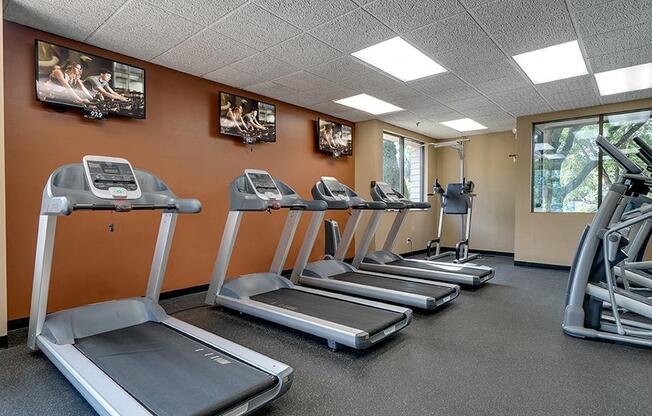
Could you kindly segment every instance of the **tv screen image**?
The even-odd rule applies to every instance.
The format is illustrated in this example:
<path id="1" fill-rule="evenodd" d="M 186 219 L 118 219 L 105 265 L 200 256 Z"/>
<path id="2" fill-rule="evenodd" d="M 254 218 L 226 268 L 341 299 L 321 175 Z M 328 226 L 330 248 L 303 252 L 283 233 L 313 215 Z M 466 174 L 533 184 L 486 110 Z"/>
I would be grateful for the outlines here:
<path id="1" fill-rule="evenodd" d="M 76 107 L 103 113 L 141 119 L 145 119 L 145 73 L 144 69 L 40 40 L 35 41 L 36 62 L 36 96 L 39 101 L 58 106 Z"/>
<path id="2" fill-rule="evenodd" d="M 276 106 L 249 98 L 239 96 L 223 92 L 220 92 L 220 106 L 219 129 L 221 134 L 240 137 L 244 143 L 269 142 L 276 142 Z"/>
<path id="3" fill-rule="evenodd" d="M 352 156 L 352 127 L 350 126 L 321 119 L 318 119 L 318 142 L 320 151 L 331 153 L 336 157 L 343 156 Z"/>

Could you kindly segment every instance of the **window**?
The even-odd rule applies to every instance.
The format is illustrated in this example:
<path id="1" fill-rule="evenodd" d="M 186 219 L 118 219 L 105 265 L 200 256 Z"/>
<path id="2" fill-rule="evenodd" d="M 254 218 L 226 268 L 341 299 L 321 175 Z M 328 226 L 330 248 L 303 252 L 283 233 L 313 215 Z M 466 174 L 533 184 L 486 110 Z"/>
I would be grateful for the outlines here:
<path id="1" fill-rule="evenodd" d="M 636 149 L 631 139 L 638 136 L 652 144 L 652 131 L 651 110 L 624 113 L 608 114 L 576 119 L 535 124 L 533 130 L 532 165 L 532 212 L 595 212 L 608 188 L 619 175 L 618 165 L 601 151 L 594 142 L 597 135 L 601 134 L 626 153 L 631 154 L 635 153 Z"/>
<path id="2" fill-rule="evenodd" d="M 383 135 L 383 180 L 401 193 L 409 200 L 424 201 L 424 150 L 423 143 L 412 139 L 385 132 Z"/>

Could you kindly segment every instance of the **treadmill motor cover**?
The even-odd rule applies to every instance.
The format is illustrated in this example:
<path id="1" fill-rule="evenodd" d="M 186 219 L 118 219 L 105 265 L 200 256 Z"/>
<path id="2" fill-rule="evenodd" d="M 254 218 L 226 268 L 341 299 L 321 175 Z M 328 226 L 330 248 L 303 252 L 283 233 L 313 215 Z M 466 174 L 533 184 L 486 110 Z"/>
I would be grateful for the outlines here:
<path id="1" fill-rule="evenodd" d="M 78 339 L 74 346 L 153 414 L 169 416 L 212 415 L 219 413 L 249 398 L 274 387 L 277 381 L 274 377 L 159 323 L 147 322 L 142 324 Z"/>

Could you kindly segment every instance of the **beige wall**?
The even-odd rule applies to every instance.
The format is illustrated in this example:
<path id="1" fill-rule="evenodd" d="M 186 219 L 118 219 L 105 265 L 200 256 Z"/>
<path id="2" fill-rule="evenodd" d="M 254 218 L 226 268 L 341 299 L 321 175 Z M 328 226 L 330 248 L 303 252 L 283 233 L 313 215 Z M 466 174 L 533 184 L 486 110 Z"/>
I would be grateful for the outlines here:
<path id="1" fill-rule="evenodd" d="M 425 142 L 434 142 L 433 139 L 389 124 L 376 120 L 372 120 L 356 124 L 355 161 L 355 190 L 362 198 L 370 199 L 370 181 L 382 179 L 383 175 L 382 162 L 382 135 L 384 130 Z M 436 230 L 436 212 L 432 210 L 425 212 L 413 212 L 409 214 L 396 240 L 393 250 L 398 253 L 403 253 L 424 248 L 427 241 L 433 237 Z M 395 215 L 391 212 L 384 215 L 375 238 L 371 245 L 370 251 L 382 246 Z M 435 161 L 433 149 L 426 147 L 425 162 L 425 178 L 424 191 L 426 194 L 435 176 Z M 368 223 L 370 213 L 365 213 L 356 234 L 356 240 L 359 241 Z M 412 239 L 412 247 L 406 243 L 407 238 Z M 345 225 L 341 224 L 342 230 Z"/>
<path id="2" fill-rule="evenodd" d="M 652 99 L 645 99 L 623 103 L 529 116 L 519 117 L 517 121 L 517 152 L 519 156 L 516 173 L 515 256 L 515 260 L 520 261 L 562 265 L 569 266 L 576 248 L 577 241 L 584 227 L 592 220 L 593 214 L 567 213 L 531 213 L 531 159 L 532 127 L 533 123 L 621 111 L 652 107 Z"/>
<path id="3" fill-rule="evenodd" d="M 6 279 L 6 238 L 5 215 L 5 189 L 4 142 L 4 93 L 3 82 L 0 82 L 0 337 L 7 336 L 7 312 Z M 3 73 L 3 31 L 0 26 L 0 81 L 4 80 Z M 0 25 L 4 22 L 2 18 L 2 9 L 0 9 Z"/>
<path id="4" fill-rule="evenodd" d="M 502 132 L 497 133 L 469 136 L 470 141 L 465 143 L 465 178 L 474 182 L 477 195 L 474 202 L 470 244 L 470 249 L 496 251 L 510 253 L 514 253 L 514 218 L 515 188 L 517 167 L 509 155 L 515 153 L 516 142 L 513 132 Z M 459 158 L 456 150 L 449 148 L 440 148 L 435 150 L 436 175 L 444 189 L 449 182 L 459 182 Z M 453 247 L 461 237 L 461 218 L 457 216 L 446 216 L 444 225 L 442 246 Z M 435 209 L 439 211 L 439 198 L 432 201 Z"/>

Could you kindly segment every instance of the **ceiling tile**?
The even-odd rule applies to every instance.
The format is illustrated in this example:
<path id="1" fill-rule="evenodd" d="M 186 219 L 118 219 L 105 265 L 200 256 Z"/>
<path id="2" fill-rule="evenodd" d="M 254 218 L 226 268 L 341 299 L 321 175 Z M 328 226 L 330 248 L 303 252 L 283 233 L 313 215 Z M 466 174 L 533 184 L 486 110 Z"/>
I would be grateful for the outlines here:
<path id="1" fill-rule="evenodd" d="M 577 39 L 570 17 L 563 0 L 499 0 L 471 10 L 471 13 L 489 33 L 510 55 L 514 55 L 570 41 Z"/>
<path id="2" fill-rule="evenodd" d="M 348 97 L 359 94 L 361 91 L 351 88 L 339 85 L 332 85 L 320 88 L 308 91 L 312 94 L 321 98 L 321 101 L 336 100 Z"/>
<path id="3" fill-rule="evenodd" d="M 504 54 L 501 59 L 494 61 L 484 63 L 480 65 L 470 66 L 456 69 L 456 74 L 464 80 L 474 85 L 486 81 L 494 80 L 509 76 L 515 78 L 523 76 L 520 71 L 515 67 L 516 63 L 511 59 L 505 59 Z"/>
<path id="4" fill-rule="evenodd" d="M 494 1 L 496 0 L 459 0 L 462 4 L 468 8 L 475 8 Z"/>
<path id="5" fill-rule="evenodd" d="M 293 96 L 298 93 L 297 91 L 282 85 L 269 81 L 265 81 L 260 83 L 252 85 L 246 88 L 246 90 L 254 92 L 258 94 L 262 95 L 282 101 L 286 101 L 286 98 Z"/>
<path id="6" fill-rule="evenodd" d="M 297 71 L 298 68 L 264 53 L 258 53 L 235 63 L 232 65 L 234 69 L 253 75 L 264 80 L 271 80 Z"/>
<path id="7" fill-rule="evenodd" d="M 442 105 L 430 97 L 420 94 L 415 96 L 393 101 L 393 104 L 406 110 L 412 111 L 425 110 L 430 109 L 434 107 L 441 107 Z"/>
<path id="8" fill-rule="evenodd" d="M 309 108 L 316 111 L 327 114 L 332 114 L 345 111 L 348 111 L 348 107 L 343 106 L 332 101 L 326 101 L 310 106 Z"/>
<path id="9" fill-rule="evenodd" d="M 475 45 L 465 45 L 455 50 L 450 50 L 433 56 L 436 61 L 449 70 L 457 72 L 471 66 L 484 66 L 491 62 L 503 60 L 505 57 L 504 53 L 492 42 L 488 38 Z"/>
<path id="10" fill-rule="evenodd" d="M 385 114 L 378 116 L 379 119 L 388 123 L 395 124 L 401 123 L 404 126 L 408 126 L 411 128 L 417 128 L 416 123 L 419 122 L 420 123 L 424 118 L 408 111 L 400 111 L 400 112 Z"/>
<path id="11" fill-rule="evenodd" d="M 313 67 L 308 70 L 310 72 L 332 81 L 336 82 L 357 77 L 364 74 L 370 74 L 378 72 L 358 61 L 350 56 L 343 56 L 336 59 Z"/>
<path id="12" fill-rule="evenodd" d="M 359 122 L 374 119 L 374 115 L 355 109 L 351 109 L 346 111 L 333 114 L 335 117 L 339 118 L 353 122 Z"/>
<path id="13" fill-rule="evenodd" d="M 256 50 L 210 30 L 206 29 L 198 34 L 186 40 L 180 44 L 155 58 L 152 62 L 181 71 L 196 75 L 201 75 L 232 63 L 257 53 Z"/>
<path id="14" fill-rule="evenodd" d="M 202 26 L 154 6 L 144 3 L 130 2 L 116 14 L 89 38 L 88 42 L 94 45 L 145 60 L 150 60 L 178 44 L 200 30 Z"/>
<path id="15" fill-rule="evenodd" d="M 625 27 L 641 24 L 648 22 L 648 28 L 652 23 L 652 1 L 648 0 L 617 0 L 602 3 L 586 9 L 575 12 L 575 16 L 579 26 L 580 35 L 583 36 L 606 32 Z"/>
<path id="16" fill-rule="evenodd" d="M 317 27 L 310 32 L 314 36 L 329 45 L 343 52 L 348 53 L 354 52 L 396 36 L 390 29 L 380 23 L 368 13 L 361 9 L 357 9 Z"/>
<path id="17" fill-rule="evenodd" d="M 327 1 L 319 0 L 255 0 L 253 1 L 262 7 L 296 26 L 306 30 L 313 28 L 324 22 L 331 20 L 356 8 L 357 6 L 352 0 L 331 0 Z"/>
<path id="18" fill-rule="evenodd" d="M 593 106 L 600 105 L 600 101 L 596 95 L 596 94 L 589 90 L 580 90 L 576 91 L 571 91 L 552 94 L 546 94 L 545 97 L 555 110 L 560 110 L 573 109 Z"/>
<path id="19" fill-rule="evenodd" d="M 479 91 L 485 94 L 493 94 L 505 91 L 517 89 L 526 87 L 531 85 L 529 81 L 525 80 L 522 76 L 508 76 L 502 78 L 476 83 L 475 86 Z"/>
<path id="20" fill-rule="evenodd" d="M 582 76 L 574 77 L 565 79 L 536 85 L 536 89 L 544 95 L 551 94 L 558 94 L 582 90 L 588 91 L 594 93 L 594 86 L 593 75 L 584 75 Z"/>
<path id="21" fill-rule="evenodd" d="M 467 87 L 467 84 L 464 82 L 454 74 L 450 72 L 445 72 L 433 76 L 408 83 L 409 85 L 417 90 L 429 95 L 434 95 L 438 92 L 458 87 Z"/>
<path id="22" fill-rule="evenodd" d="M 423 27 L 405 34 L 405 39 L 423 51 L 431 55 L 440 54 L 447 51 L 459 49 L 462 46 L 468 46 L 475 49 L 474 45 L 482 45 L 486 43 L 488 39 L 486 35 L 474 20 L 468 14 L 462 13 L 445 19 Z"/>
<path id="23" fill-rule="evenodd" d="M 275 79 L 274 82 L 300 91 L 305 91 L 328 87 L 335 84 L 327 80 L 305 71 L 300 71 Z"/>
<path id="24" fill-rule="evenodd" d="M 440 122 L 459 119 L 464 118 L 463 114 L 450 109 L 446 107 L 438 108 L 433 108 L 429 110 L 424 110 L 415 112 L 415 113 L 428 119 L 434 122 Z"/>
<path id="25" fill-rule="evenodd" d="M 439 0 L 436 5 L 429 1 L 417 0 L 379 0 L 366 5 L 365 9 L 398 33 L 404 33 L 432 23 L 445 18 L 465 11 L 456 0 Z"/>
<path id="26" fill-rule="evenodd" d="M 475 108 L 484 107 L 492 105 L 492 102 L 488 100 L 488 99 L 481 95 L 477 95 L 477 96 L 454 101 L 450 101 L 446 102 L 446 105 L 455 110 L 464 113 Z"/>
<path id="27" fill-rule="evenodd" d="M 600 101 L 604 104 L 608 104 L 612 103 L 623 102 L 642 99 L 652 98 L 652 89 L 647 89 L 643 90 L 631 92 L 604 96 L 600 97 Z"/>
<path id="28" fill-rule="evenodd" d="M 222 17 L 244 4 L 248 0 L 222 0 L 218 1 L 210 0 L 146 0 L 148 2 L 193 21 L 201 24 L 207 26 L 215 22 Z"/>
<path id="29" fill-rule="evenodd" d="M 568 5 L 569 3 L 569 8 L 572 10 L 578 10 L 585 9 L 590 7 L 594 7 L 598 5 L 612 0 L 567 0 Z"/>
<path id="30" fill-rule="evenodd" d="M 493 93 L 487 95 L 492 101 L 504 108 L 506 103 L 519 102 L 529 100 L 535 102 L 541 100 L 541 97 L 535 89 L 530 86 L 520 88 L 507 91 Z"/>
<path id="31" fill-rule="evenodd" d="M 459 87 L 441 91 L 431 94 L 432 97 L 445 104 L 456 101 L 477 97 L 478 93 L 474 88 L 467 86 Z"/>
<path id="32" fill-rule="evenodd" d="M 464 114 L 473 119 L 500 119 L 513 118 L 499 107 L 493 104 L 481 107 L 477 107 L 464 111 Z"/>
<path id="33" fill-rule="evenodd" d="M 297 65 L 305 69 L 332 60 L 341 56 L 341 53 L 313 37 L 305 33 L 273 47 L 266 51 L 270 55 L 277 57 L 283 61 Z"/>
<path id="34" fill-rule="evenodd" d="M 263 9 L 255 4 L 249 3 L 234 13 L 223 19 L 211 26 L 211 29 L 235 39 L 243 43 L 259 50 L 263 50 L 286 40 L 301 33 L 300 29 L 293 26 Z"/>
<path id="35" fill-rule="evenodd" d="M 88 2 L 83 0 L 12 0 L 5 3 L 4 18 L 13 22 L 76 40 L 83 41 L 117 10 L 127 0 L 109 0 L 95 3 L 93 7 L 88 7 Z"/>
<path id="36" fill-rule="evenodd" d="M 541 99 L 536 100 L 517 101 L 504 104 L 502 107 L 511 114 L 518 117 L 518 116 L 538 114 L 544 113 L 552 111 L 552 108 L 546 103 Z"/>
<path id="37" fill-rule="evenodd" d="M 241 88 L 262 82 L 263 80 L 253 75 L 244 72 L 237 69 L 232 66 L 227 66 L 209 73 L 203 76 L 204 78 L 227 85 Z"/>
<path id="38" fill-rule="evenodd" d="M 591 36 L 585 36 L 582 38 L 588 57 L 592 57 L 609 53 L 617 53 L 629 49 L 636 49 L 644 46 L 649 48 L 652 43 L 652 30 L 650 30 L 651 22 L 614 30 L 609 32 L 596 34 Z"/>
<path id="39" fill-rule="evenodd" d="M 614 52 L 596 56 L 588 59 L 591 72 L 596 73 L 652 62 L 652 47 L 649 45 L 638 48 L 625 50 L 626 51 L 616 51 Z"/>

